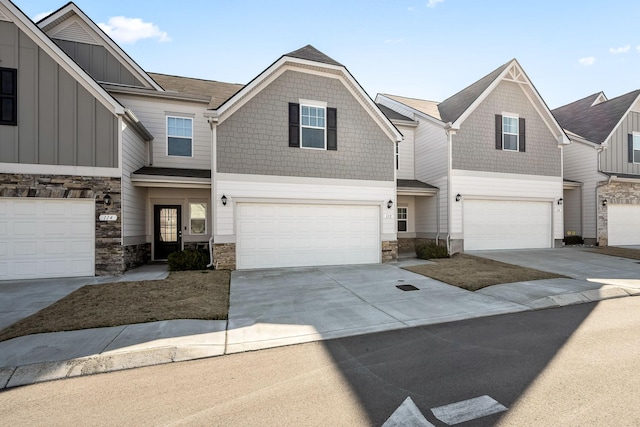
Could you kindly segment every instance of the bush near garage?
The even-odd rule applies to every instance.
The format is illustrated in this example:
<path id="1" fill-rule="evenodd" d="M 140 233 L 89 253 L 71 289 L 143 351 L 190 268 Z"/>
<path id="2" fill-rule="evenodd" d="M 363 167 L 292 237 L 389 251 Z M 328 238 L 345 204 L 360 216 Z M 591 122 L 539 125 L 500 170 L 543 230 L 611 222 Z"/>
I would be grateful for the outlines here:
<path id="1" fill-rule="evenodd" d="M 416 244 L 416 256 L 421 259 L 429 259 L 450 258 L 446 247 L 438 245 L 432 242 Z"/>
<path id="2" fill-rule="evenodd" d="M 567 245 L 579 245 L 584 244 L 584 240 L 583 240 L 582 236 L 575 235 L 571 235 L 569 236 L 565 236 L 563 240 L 566 246 Z"/>
<path id="3" fill-rule="evenodd" d="M 170 271 L 202 270 L 206 269 L 209 262 L 209 256 L 207 252 L 203 250 L 190 249 L 186 249 L 182 251 L 171 253 L 168 257 L 168 266 Z"/>

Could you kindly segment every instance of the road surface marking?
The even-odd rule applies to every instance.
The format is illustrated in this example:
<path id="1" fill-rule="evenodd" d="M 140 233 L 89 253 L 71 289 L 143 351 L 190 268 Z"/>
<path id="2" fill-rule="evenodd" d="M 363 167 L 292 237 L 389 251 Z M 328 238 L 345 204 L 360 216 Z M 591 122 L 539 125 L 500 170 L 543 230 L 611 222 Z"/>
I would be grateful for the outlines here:
<path id="1" fill-rule="evenodd" d="M 497 413 L 502 412 L 507 410 L 507 408 L 487 395 L 430 409 L 436 418 L 449 425 L 452 425 L 472 420 Z"/>
<path id="2" fill-rule="evenodd" d="M 385 422 L 382 427 L 404 427 L 408 426 L 417 427 L 436 427 L 427 420 L 409 396 L 404 401 Z"/>

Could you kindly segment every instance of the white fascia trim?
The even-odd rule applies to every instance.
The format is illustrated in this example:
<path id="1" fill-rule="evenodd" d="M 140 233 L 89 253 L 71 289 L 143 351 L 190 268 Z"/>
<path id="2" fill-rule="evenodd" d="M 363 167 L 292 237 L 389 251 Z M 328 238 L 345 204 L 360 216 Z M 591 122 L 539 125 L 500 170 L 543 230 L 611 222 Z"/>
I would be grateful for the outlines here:
<path id="1" fill-rule="evenodd" d="M 113 97 L 107 92 L 90 76 L 80 67 L 65 53 L 37 26 L 19 9 L 10 2 L 3 2 L 2 6 L 6 7 L 9 11 L 16 19 L 14 23 L 61 66 L 74 77 L 113 114 L 120 115 L 124 114 L 124 107 Z"/>
<path id="2" fill-rule="evenodd" d="M 435 190 L 437 189 L 420 191 L 412 190 L 403 190 L 399 188 L 397 190 L 397 196 L 415 196 L 432 197 L 438 194 L 438 190 Z"/>
<path id="3" fill-rule="evenodd" d="M 272 183 L 276 184 L 281 183 L 288 184 L 311 185 L 340 186 L 363 187 L 392 188 L 396 188 L 396 181 L 390 181 L 358 180 L 327 178 L 301 177 L 265 175 L 232 174 L 230 173 L 215 173 L 215 182 L 229 181 L 230 182 L 251 182 Z"/>
<path id="4" fill-rule="evenodd" d="M 489 178 L 494 178 L 514 180 L 540 181 L 553 182 L 563 182 L 563 177 L 559 176 L 549 176 L 525 174 L 503 173 L 494 172 L 476 171 L 469 170 L 451 169 L 451 175 L 454 176 L 468 177 Z"/>
<path id="5" fill-rule="evenodd" d="M 346 205 L 369 206 L 383 206 L 387 201 L 383 201 L 370 199 L 358 200 L 319 199 L 317 198 L 313 199 L 293 198 L 271 198 L 249 197 L 237 197 L 233 198 L 234 205 L 237 203 L 252 203 L 275 204 L 289 204 L 322 205 Z"/>
<path id="6" fill-rule="evenodd" d="M 28 164 L 14 163 L 0 163 L 0 173 L 23 174 L 61 175 L 78 176 L 108 177 L 119 178 L 123 175 L 120 168 L 93 167 L 81 166 L 51 165 Z"/>
<path id="7" fill-rule="evenodd" d="M 211 189 L 211 180 L 204 178 L 199 179 L 189 178 L 171 177 L 151 175 L 131 175 L 131 181 L 134 186 L 145 187 L 164 187 L 187 188 L 202 188 Z"/>
<path id="8" fill-rule="evenodd" d="M 627 117 L 630 111 L 632 111 L 634 106 L 640 99 L 640 95 L 638 95 L 635 100 L 631 103 L 629 107 L 621 117 L 621 118 L 617 124 L 613 127 L 611 133 L 603 140 L 607 142 L 607 146 L 609 145 L 608 142 L 612 136 Z"/>
<path id="9" fill-rule="evenodd" d="M 595 148 L 593 149 L 597 149 L 601 148 L 604 144 L 599 144 L 586 139 L 578 135 L 569 133 L 569 139 L 571 143 L 578 143 L 586 145 Z"/>
<path id="10" fill-rule="evenodd" d="M 74 13 L 105 43 L 107 49 L 113 56 L 121 58 L 124 62 L 125 67 L 131 72 L 136 75 L 156 90 L 159 91 L 165 91 L 140 67 L 108 36 L 78 7 L 74 3 L 70 3 L 55 13 L 49 16 L 39 23 L 39 27 L 43 28 L 52 23 L 59 18 L 70 12 Z"/>
<path id="11" fill-rule="evenodd" d="M 261 90 L 279 77 L 286 71 L 293 71 L 317 75 L 340 80 L 345 87 L 380 126 L 390 139 L 396 142 L 402 141 L 403 137 L 393 124 L 379 109 L 371 99 L 362 89 L 345 67 L 283 56 L 227 101 L 216 112 L 204 113 L 208 117 L 217 117 L 220 124 L 255 96 Z M 328 73 L 311 69 L 295 67 L 295 64 L 299 64 L 314 67 L 330 69 L 340 71 L 340 74 Z M 358 88 L 358 93 L 354 92 L 354 88 Z"/>
<path id="12" fill-rule="evenodd" d="M 636 183 L 636 184 L 640 182 L 640 176 L 637 178 L 617 177 L 619 176 L 613 175 L 608 176 L 610 177 L 609 181 L 619 182 L 630 183 Z"/>

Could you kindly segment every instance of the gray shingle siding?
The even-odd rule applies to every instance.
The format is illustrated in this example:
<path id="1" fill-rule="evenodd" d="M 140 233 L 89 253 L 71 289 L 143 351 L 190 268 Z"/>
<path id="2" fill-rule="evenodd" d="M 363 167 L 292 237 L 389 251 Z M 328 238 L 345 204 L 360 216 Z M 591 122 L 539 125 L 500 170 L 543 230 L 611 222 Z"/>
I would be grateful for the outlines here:
<path id="1" fill-rule="evenodd" d="M 472 114 L 462 123 L 461 128 L 454 137 L 452 151 L 454 169 L 550 176 L 561 176 L 561 155 L 555 138 L 524 93 L 515 82 L 502 82 L 496 88 Z M 526 120 L 526 152 L 514 152 L 495 149 L 495 115 L 507 112 L 517 114 Z"/>
<path id="2" fill-rule="evenodd" d="M 221 124 L 217 131 L 217 172 L 248 174 L 386 181 L 394 181 L 394 144 L 339 80 L 289 70 L 285 72 Z M 288 147 L 288 106 L 289 102 L 298 103 L 300 99 L 327 101 L 327 106 L 337 108 L 338 151 L 333 151 L 292 148 Z"/>

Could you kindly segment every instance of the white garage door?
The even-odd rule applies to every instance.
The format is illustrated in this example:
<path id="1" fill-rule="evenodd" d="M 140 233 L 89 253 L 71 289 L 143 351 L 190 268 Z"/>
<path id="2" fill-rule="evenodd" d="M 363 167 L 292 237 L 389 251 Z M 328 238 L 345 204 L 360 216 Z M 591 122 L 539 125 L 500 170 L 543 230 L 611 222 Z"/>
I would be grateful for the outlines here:
<path id="1" fill-rule="evenodd" d="M 551 248 L 552 241 L 551 202 L 545 202 L 475 200 L 463 201 L 464 250 L 471 250 L 512 249 L 531 248 Z"/>
<path id="2" fill-rule="evenodd" d="M 640 244 L 640 205 L 609 204 L 607 207 L 608 213 L 608 245 L 636 245 Z"/>
<path id="3" fill-rule="evenodd" d="M 94 275 L 95 254 L 94 237 L 94 200 L 69 200 L 0 198 L 0 280 L 87 276 Z"/>
<path id="4" fill-rule="evenodd" d="M 349 264 L 379 263 L 381 258 L 380 245 L 379 206 L 318 205 L 292 204 L 238 203 L 236 216 L 236 261 L 238 269 Z"/>

